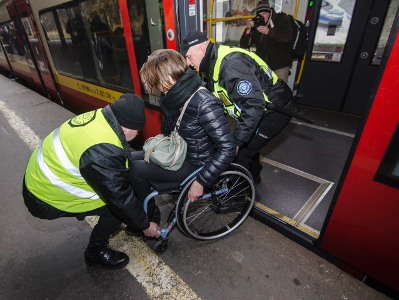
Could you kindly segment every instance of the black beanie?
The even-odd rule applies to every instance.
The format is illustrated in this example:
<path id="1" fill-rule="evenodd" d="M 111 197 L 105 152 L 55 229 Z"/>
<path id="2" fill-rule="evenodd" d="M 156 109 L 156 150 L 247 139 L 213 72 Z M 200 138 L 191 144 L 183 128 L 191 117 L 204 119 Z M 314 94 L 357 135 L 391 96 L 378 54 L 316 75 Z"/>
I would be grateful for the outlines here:
<path id="1" fill-rule="evenodd" d="M 112 104 L 109 105 L 113 113 L 120 124 L 120 125 L 130 129 L 138 130 L 143 128 L 145 124 L 146 120 L 145 113 L 145 105 L 143 100 L 134 94 L 129 94 L 124 94 Z"/>
<path id="2" fill-rule="evenodd" d="M 209 40 L 208 39 L 207 37 L 204 33 L 197 31 L 193 31 L 195 32 L 190 32 L 182 42 L 181 46 L 180 47 L 180 53 L 184 56 L 186 55 L 190 47 L 204 42 Z"/>

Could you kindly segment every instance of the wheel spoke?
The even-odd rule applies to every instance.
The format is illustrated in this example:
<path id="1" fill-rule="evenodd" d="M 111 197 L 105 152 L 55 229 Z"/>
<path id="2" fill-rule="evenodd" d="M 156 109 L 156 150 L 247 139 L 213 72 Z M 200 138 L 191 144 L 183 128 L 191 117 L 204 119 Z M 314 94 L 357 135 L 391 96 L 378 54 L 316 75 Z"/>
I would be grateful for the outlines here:
<path id="1" fill-rule="evenodd" d="M 201 240 L 210 240 L 224 236 L 239 227 L 244 221 L 253 205 L 254 197 L 254 187 L 250 178 L 245 173 L 234 171 L 225 171 L 219 178 L 217 182 L 211 187 L 204 189 L 204 194 L 208 195 L 206 199 L 199 199 L 193 203 L 189 201 L 187 195 L 189 190 L 189 186 L 183 190 L 183 194 L 179 198 L 179 204 L 178 225 L 188 235 Z"/>

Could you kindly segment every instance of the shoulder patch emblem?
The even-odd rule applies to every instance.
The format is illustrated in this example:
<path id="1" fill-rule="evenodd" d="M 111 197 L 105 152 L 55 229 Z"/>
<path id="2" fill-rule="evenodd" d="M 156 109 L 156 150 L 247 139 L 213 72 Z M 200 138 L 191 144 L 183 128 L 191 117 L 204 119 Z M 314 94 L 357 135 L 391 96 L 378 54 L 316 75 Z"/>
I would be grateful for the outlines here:
<path id="1" fill-rule="evenodd" d="M 252 86 L 250 82 L 246 80 L 241 80 L 237 85 L 237 91 L 240 95 L 244 96 L 249 94 L 251 92 L 252 88 Z"/>
<path id="2" fill-rule="evenodd" d="M 73 118 L 68 122 L 71 127 L 75 127 L 84 126 L 89 123 L 95 119 L 97 110 L 93 111 L 92 111 L 76 116 Z"/>

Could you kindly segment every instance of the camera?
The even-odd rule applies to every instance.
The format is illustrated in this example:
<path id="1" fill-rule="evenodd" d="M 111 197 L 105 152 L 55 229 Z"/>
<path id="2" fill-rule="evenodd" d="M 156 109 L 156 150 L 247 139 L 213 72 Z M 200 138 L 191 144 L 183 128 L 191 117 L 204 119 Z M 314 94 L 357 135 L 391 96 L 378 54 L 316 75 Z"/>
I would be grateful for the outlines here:
<path id="1" fill-rule="evenodd" d="M 264 20 L 263 16 L 259 15 L 255 16 L 252 20 L 254 23 L 254 27 L 253 25 L 252 29 L 255 29 L 260 26 L 266 26 L 265 20 Z"/>

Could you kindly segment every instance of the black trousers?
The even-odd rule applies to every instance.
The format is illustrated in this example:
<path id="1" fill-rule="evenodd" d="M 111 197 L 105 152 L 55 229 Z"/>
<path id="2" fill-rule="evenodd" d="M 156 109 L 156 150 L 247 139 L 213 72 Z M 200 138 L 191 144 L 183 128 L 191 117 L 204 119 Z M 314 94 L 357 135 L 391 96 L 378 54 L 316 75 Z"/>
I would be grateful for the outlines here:
<path id="1" fill-rule="evenodd" d="M 152 163 L 146 163 L 144 160 L 144 151 L 136 151 L 131 153 L 131 159 L 132 161 L 130 175 L 130 181 L 134 191 L 138 197 L 143 203 L 147 195 L 151 193 L 152 190 L 150 180 L 155 180 L 171 182 L 181 182 L 200 167 L 186 162 L 185 161 L 179 170 L 175 171 L 170 171 L 162 168 Z M 147 213 L 151 221 L 155 206 L 155 202 L 153 198 L 148 204 L 148 208 Z"/>
<path id="2" fill-rule="evenodd" d="M 249 141 L 241 147 L 235 160 L 236 163 L 241 165 L 249 170 L 255 181 L 258 178 L 263 167 L 262 166 L 259 160 L 260 156 L 260 152 L 266 145 L 270 140 L 283 130 L 290 121 L 291 117 L 274 111 L 270 111 L 265 113 L 259 124 L 259 126 Z"/>
<path id="3" fill-rule="evenodd" d="M 87 216 L 98 216 L 100 217 L 91 234 L 90 239 L 101 240 L 108 240 L 111 235 L 120 227 L 122 223 L 109 209 L 107 205 L 91 211 L 80 213 L 71 213 L 62 211 L 54 207 L 39 199 L 28 190 L 24 179 L 23 184 L 23 190 L 22 192 L 25 204 L 31 214 L 35 217 L 42 219 L 52 220 L 64 217 L 74 217 L 81 221 Z"/>

